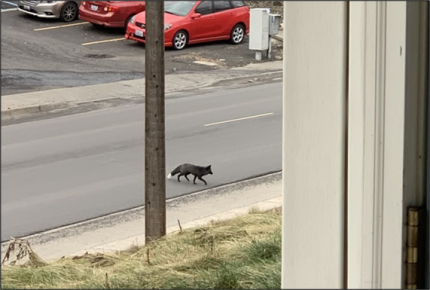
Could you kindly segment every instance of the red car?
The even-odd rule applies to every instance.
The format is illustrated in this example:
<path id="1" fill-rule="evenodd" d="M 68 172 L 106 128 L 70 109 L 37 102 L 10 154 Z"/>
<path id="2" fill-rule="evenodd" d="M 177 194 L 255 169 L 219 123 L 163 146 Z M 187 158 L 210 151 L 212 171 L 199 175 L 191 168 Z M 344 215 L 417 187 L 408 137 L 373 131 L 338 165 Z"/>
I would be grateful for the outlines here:
<path id="1" fill-rule="evenodd" d="M 165 37 L 165 46 L 180 50 L 184 48 L 189 44 L 199 43 L 220 40 L 229 40 L 234 44 L 238 44 L 242 43 L 245 37 L 249 32 L 250 10 L 243 1 L 165 1 L 164 23 Z M 127 25 L 125 37 L 127 39 L 145 43 L 145 11 L 131 18 Z"/>
<path id="2" fill-rule="evenodd" d="M 110 27 L 122 27 L 126 28 L 128 21 L 135 15 L 140 12 L 145 11 L 145 1 L 82 1 L 79 10 L 79 19 L 89 22 L 95 25 L 100 25 Z"/>

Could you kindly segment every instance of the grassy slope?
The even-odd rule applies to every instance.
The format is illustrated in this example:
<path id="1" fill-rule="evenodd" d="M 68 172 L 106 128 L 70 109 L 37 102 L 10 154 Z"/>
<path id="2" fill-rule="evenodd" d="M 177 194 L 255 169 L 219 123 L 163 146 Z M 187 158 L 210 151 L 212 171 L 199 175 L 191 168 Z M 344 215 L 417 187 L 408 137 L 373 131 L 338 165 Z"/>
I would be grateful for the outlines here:
<path id="1" fill-rule="evenodd" d="M 153 244 L 140 248 L 132 247 L 127 251 L 110 255 L 86 255 L 78 257 L 63 259 L 43 267 L 1 267 L 1 288 L 33 288 L 66 288 L 70 289 L 89 288 L 126 288 L 201 289 L 280 289 L 281 253 L 281 221 L 280 208 L 267 212 L 254 212 L 231 220 L 212 223 L 208 226 L 171 234 Z M 147 254 L 149 249 L 149 259 Z"/>

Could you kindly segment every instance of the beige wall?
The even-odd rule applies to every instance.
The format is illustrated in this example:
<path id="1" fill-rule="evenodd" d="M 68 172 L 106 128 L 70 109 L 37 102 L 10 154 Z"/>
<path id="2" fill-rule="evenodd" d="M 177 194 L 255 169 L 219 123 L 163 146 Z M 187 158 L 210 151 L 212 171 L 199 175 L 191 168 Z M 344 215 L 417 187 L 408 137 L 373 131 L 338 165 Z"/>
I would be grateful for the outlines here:
<path id="1" fill-rule="evenodd" d="M 346 2 L 323 2 L 284 2 L 284 98 L 283 111 L 284 117 L 283 140 L 283 188 L 284 192 L 283 229 L 282 288 L 343 288 L 343 210 L 344 198 L 346 77 L 346 11 Z"/>

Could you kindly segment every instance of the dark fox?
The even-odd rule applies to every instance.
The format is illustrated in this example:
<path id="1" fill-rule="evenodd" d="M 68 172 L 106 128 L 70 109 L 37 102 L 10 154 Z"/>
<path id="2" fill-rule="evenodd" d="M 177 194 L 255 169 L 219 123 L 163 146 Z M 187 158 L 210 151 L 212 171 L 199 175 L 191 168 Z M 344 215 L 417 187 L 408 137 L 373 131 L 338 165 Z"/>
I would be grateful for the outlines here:
<path id="1" fill-rule="evenodd" d="M 208 167 L 194 165 L 185 163 L 179 166 L 172 171 L 167 177 L 169 179 L 173 176 L 179 173 L 178 178 L 178 182 L 180 182 L 180 177 L 183 176 L 189 181 L 190 181 L 187 176 L 190 174 L 194 174 L 194 178 L 193 183 L 196 184 L 196 178 L 197 178 L 202 181 L 207 185 L 206 181 L 202 178 L 204 176 L 210 174 L 212 175 L 213 173 L 211 169 L 211 165 L 207 166 Z"/>

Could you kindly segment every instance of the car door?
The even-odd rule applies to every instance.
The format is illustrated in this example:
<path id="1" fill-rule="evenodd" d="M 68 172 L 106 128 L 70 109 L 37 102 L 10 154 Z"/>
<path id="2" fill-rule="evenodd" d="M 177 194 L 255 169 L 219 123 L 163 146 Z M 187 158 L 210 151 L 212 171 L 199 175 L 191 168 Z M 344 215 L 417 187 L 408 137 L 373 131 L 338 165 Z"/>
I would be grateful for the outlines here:
<path id="1" fill-rule="evenodd" d="M 234 24 L 234 12 L 231 5 L 230 1 L 214 1 L 214 15 L 216 18 L 216 28 L 215 33 L 217 38 L 224 38 L 229 37 Z"/>
<path id="2" fill-rule="evenodd" d="M 203 1 L 197 5 L 192 14 L 196 14 L 197 13 L 202 15 L 197 18 L 191 18 L 190 38 L 190 42 L 193 42 L 206 39 L 210 39 L 213 35 L 216 25 L 215 17 L 213 11 L 213 6 L 212 1 Z"/>

